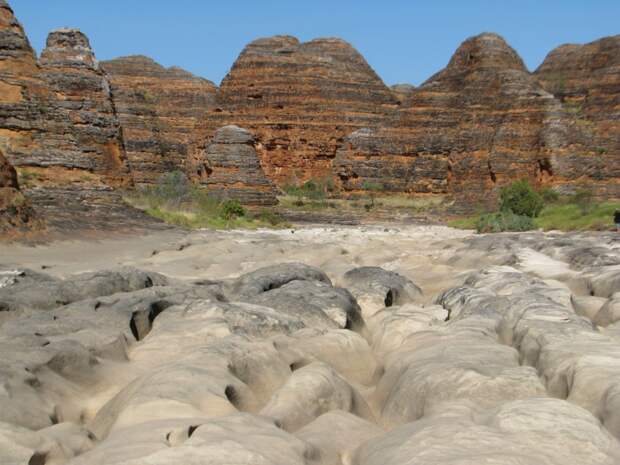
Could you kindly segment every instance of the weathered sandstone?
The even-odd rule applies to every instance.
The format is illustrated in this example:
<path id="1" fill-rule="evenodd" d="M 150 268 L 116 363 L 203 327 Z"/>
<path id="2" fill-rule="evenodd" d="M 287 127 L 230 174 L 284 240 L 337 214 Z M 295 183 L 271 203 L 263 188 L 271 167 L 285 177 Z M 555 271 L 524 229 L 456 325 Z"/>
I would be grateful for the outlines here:
<path id="1" fill-rule="evenodd" d="M 552 184 L 569 191 L 580 188 L 593 190 L 602 197 L 620 197 L 618 178 L 620 174 L 620 165 L 618 161 L 620 154 L 620 53 L 620 34 L 583 45 L 563 45 L 551 51 L 534 75 L 546 90 L 552 93 L 561 103 L 561 109 L 556 117 L 564 123 L 564 129 L 557 132 L 554 137 L 559 139 L 563 150 L 549 153 L 550 180 Z"/>
<path id="2" fill-rule="evenodd" d="M 16 171 L 0 151 L 0 233 L 5 234 L 30 226 L 34 223 L 34 213 L 29 202 L 20 190 Z"/>
<path id="3" fill-rule="evenodd" d="M 275 186 L 265 175 L 256 151 L 254 138 L 250 132 L 244 129 L 233 125 L 218 128 L 213 139 L 206 149 L 207 178 L 203 182 L 207 187 L 209 192 L 220 198 L 228 198 L 238 200 L 244 204 L 259 205 L 273 205 L 277 203 Z"/>
<path id="4" fill-rule="evenodd" d="M 417 193 L 452 193 L 459 203 L 492 202 L 499 187 L 517 178 L 526 178 L 535 184 L 546 182 L 547 164 L 540 154 L 540 140 L 548 115 L 558 105 L 553 96 L 545 91 L 529 73 L 517 53 L 498 35 L 486 33 L 467 40 L 458 48 L 446 68 L 409 93 L 401 107 L 380 128 L 370 128 L 351 134 L 338 152 L 334 168 L 345 190 L 360 190 L 365 182 L 382 183 L 384 190 Z"/>
<path id="5" fill-rule="evenodd" d="M 295 183 L 314 177 L 331 176 L 331 163 L 341 138 L 357 129 L 378 123 L 387 111 L 395 107 L 396 99 L 364 59 L 351 45 L 340 39 L 317 39 L 303 43 L 291 36 L 277 36 L 257 40 L 246 46 L 223 81 L 217 96 L 218 112 L 211 116 L 217 120 L 247 128 L 256 136 L 257 149 L 267 176 L 278 184 Z"/>
<path id="6" fill-rule="evenodd" d="M 204 147 L 207 130 L 207 115 L 214 105 L 216 86 L 211 82 L 176 67 L 166 68 L 145 56 L 130 56 L 102 62 L 102 66 L 109 79 L 113 101 L 122 127 L 125 148 L 135 182 L 139 185 L 155 183 L 162 174 L 175 170 L 184 171 L 190 179 L 202 180 L 206 174 L 204 165 L 199 162 L 200 149 Z"/>
<path id="7" fill-rule="evenodd" d="M 442 227 L 412 226 L 387 231 L 383 228 L 300 228 L 295 231 L 202 231 L 175 237 L 189 248 L 167 243 L 154 257 L 147 247 L 136 253 L 134 244 L 98 243 L 118 253 L 106 262 L 143 263 L 150 271 L 124 267 L 97 271 L 68 274 L 58 269 L 70 244 L 53 244 L 34 255 L 0 246 L 0 257 L 28 260 L 32 268 L 0 266 L 0 460 L 8 464 L 169 465 L 179 463 L 317 465 L 431 464 L 616 465 L 620 459 L 618 313 L 620 282 L 618 236 L 612 233 L 541 233 L 478 235 Z M 603 307 L 592 318 L 578 314 L 575 302 L 594 297 Z M 329 276 L 338 276 L 351 291 L 334 286 Z M 139 238 L 162 247 L 162 235 Z M 81 272 L 93 266 L 87 262 L 72 265 Z M 37 271 L 42 263 L 52 263 L 48 274 Z M 349 254 L 334 254 L 334 248 L 346 245 Z M 305 258 L 322 268 L 292 261 Z"/>
<path id="8" fill-rule="evenodd" d="M 29 157 L 20 157 L 20 165 L 43 167 L 51 166 L 74 170 L 82 170 L 102 177 L 103 182 L 113 185 L 127 185 L 131 183 L 129 168 L 126 161 L 119 123 L 112 102 L 106 77 L 100 69 L 86 36 L 77 29 L 61 29 L 50 33 L 40 59 L 41 77 L 55 98 L 50 100 L 45 117 L 45 131 L 42 135 L 41 151 L 34 153 Z M 62 183 L 62 179 L 58 179 L 58 184 Z"/>
<path id="9" fill-rule="evenodd" d="M 407 100 L 414 91 L 416 86 L 409 84 L 396 84 L 389 87 L 393 93 L 398 99 L 401 103 Z"/>

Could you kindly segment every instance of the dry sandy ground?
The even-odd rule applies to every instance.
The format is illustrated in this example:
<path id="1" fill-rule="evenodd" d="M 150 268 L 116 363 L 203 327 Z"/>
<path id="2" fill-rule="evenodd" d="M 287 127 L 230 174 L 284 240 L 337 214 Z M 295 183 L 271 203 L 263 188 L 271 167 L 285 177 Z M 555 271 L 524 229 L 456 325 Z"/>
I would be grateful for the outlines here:
<path id="1" fill-rule="evenodd" d="M 94 241 L 57 241 L 47 245 L 30 246 L 13 244 L 0 246 L 1 263 L 10 266 L 18 266 L 41 270 L 54 276 L 65 277 L 71 274 L 128 265 L 182 279 L 219 279 L 236 276 L 261 267 L 278 263 L 300 262 L 320 268 L 335 280 L 349 269 L 361 266 L 378 266 L 404 274 L 427 290 L 430 297 L 437 290 L 446 288 L 454 277 L 454 269 L 447 270 L 444 263 L 448 255 L 444 249 L 456 240 L 471 236 L 472 232 L 440 226 L 337 226 L 308 226 L 293 229 L 246 231 L 200 231 L 187 233 L 182 231 L 160 231 L 138 237 L 124 236 Z"/>

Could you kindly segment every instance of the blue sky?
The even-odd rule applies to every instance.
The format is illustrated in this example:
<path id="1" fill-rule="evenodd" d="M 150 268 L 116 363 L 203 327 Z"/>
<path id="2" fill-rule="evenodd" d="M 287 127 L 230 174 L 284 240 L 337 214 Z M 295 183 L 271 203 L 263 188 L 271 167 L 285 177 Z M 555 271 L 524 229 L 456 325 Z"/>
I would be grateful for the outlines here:
<path id="1" fill-rule="evenodd" d="M 601 37 L 620 33 L 620 0 L 527 0 L 511 1 L 465 0 L 390 1 L 348 0 L 226 0 L 219 1 L 199 0 L 8 0 L 24 26 L 34 47 L 40 52 L 49 31 L 59 27 L 78 27 L 88 35 L 98 58 L 102 60 L 130 54 L 145 54 L 167 66 L 176 65 L 219 83 L 243 47 L 255 38 L 279 34 L 294 35 L 303 41 L 318 37 L 337 36 L 349 41 L 358 49 L 387 84 L 406 83 L 419 84 L 446 65 L 452 53 L 465 38 L 486 31 L 498 32 L 518 51 L 530 69 L 535 69 L 551 49 L 563 43 L 585 43 Z"/>

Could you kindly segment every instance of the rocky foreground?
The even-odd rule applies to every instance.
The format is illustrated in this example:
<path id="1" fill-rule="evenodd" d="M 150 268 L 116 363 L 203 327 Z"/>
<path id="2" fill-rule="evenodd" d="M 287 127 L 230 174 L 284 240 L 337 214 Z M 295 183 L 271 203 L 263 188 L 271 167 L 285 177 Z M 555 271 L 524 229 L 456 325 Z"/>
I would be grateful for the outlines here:
<path id="1" fill-rule="evenodd" d="M 33 250 L 18 246 L 0 250 L 0 442 L 0 463 L 5 464 L 347 464 L 580 464 L 616 464 L 620 462 L 620 236 L 612 234 L 515 234 L 476 236 L 442 227 L 311 229 L 291 231 L 169 233 L 90 245 L 61 243 Z M 74 248 L 84 251 L 79 261 L 67 254 Z"/>

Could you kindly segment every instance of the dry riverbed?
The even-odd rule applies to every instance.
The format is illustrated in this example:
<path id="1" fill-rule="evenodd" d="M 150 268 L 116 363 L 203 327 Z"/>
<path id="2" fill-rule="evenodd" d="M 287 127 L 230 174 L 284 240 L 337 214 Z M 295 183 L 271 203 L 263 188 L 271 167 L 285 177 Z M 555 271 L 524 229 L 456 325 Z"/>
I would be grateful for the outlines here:
<path id="1" fill-rule="evenodd" d="M 457 464 L 616 464 L 620 462 L 620 241 L 615 233 L 540 233 L 481 235 L 442 226 L 317 226 L 280 230 L 187 232 L 164 230 L 140 236 L 113 236 L 105 239 L 60 241 L 38 246 L 0 245 L 0 463 L 119 465 L 158 464 Z"/>

